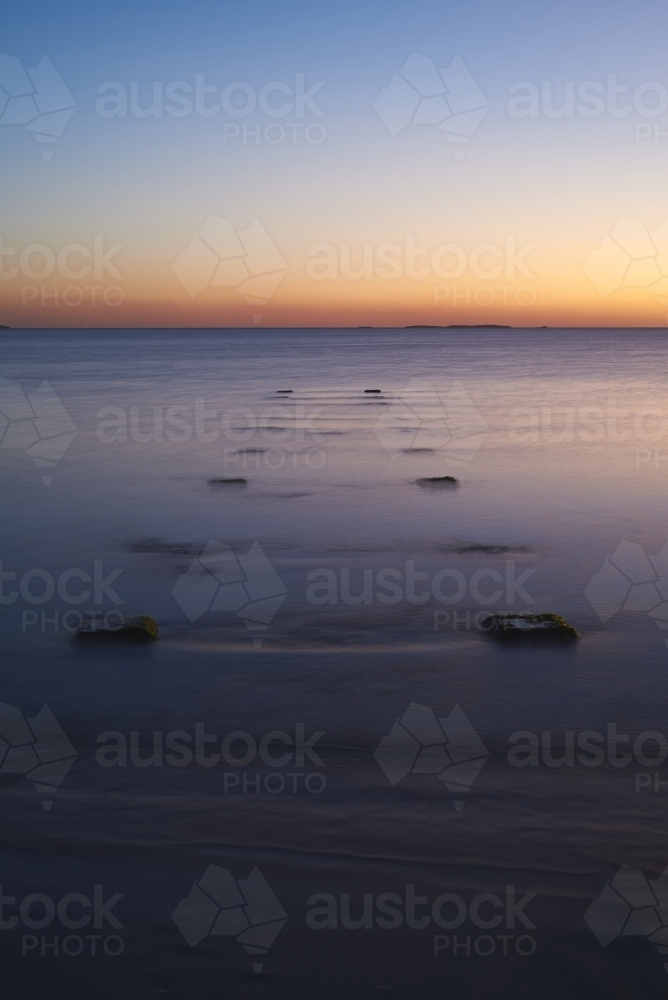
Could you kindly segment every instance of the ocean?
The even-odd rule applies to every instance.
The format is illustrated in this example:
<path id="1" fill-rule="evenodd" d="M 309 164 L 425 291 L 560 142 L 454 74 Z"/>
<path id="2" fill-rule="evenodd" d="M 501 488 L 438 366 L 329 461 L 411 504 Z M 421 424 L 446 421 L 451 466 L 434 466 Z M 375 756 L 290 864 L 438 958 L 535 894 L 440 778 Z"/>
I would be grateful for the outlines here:
<path id="1" fill-rule="evenodd" d="M 665 330 L 486 329 L 258 330 L 9 330 L 0 332 L 0 467 L 2 471 L 0 785 L 3 800 L 0 950 L 15 996 L 230 998 L 591 998 L 663 998 L 668 985 L 668 852 L 665 837 L 668 741 L 668 415 Z M 553 644 L 499 642 L 484 627 L 488 614 L 557 612 L 578 629 L 580 639 Z M 114 624 L 120 614 L 154 616 L 161 638 L 145 646 L 75 640 L 77 625 L 92 618 Z"/>

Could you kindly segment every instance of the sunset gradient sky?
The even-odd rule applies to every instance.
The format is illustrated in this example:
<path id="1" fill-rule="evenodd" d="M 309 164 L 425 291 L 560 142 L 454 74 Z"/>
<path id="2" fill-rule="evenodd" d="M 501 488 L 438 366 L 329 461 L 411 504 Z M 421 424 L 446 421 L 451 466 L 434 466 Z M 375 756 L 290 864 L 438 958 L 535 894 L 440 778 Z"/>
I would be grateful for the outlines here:
<path id="1" fill-rule="evenodd" d="M 2 61 L 0 151 L 4 196 L 1 226 L 0 322 L 12 326 L 328 326 L 503 323 L 517 325 L 664 326 L 668 318 L 668 188 L 668 70 L 664 54 L 668 8 L 660 2 L 470 2 L 313 2 L 234 4 L 215 2 L 37 3 L 28 17 L 20 4 L 3 13 Z M 453 116 L 472 90 L 459 70 L 437 94 L 427 68 L 447 69 L 458 55 L 489 106 L 467 141 L 452 143 L 436 123 L 401 125 L 415 76 L 408 69 L 389 96 L 390 129 L 373 105 L 413 53 L 419 56 L 428 99 L 419 114 L 436 116 L 444 98 Z M 77 106 L 55 142 L 37 142 L 25 112 L 19 70 L 36 68 L 46 53 Z M 532 114 L 520 118 L 508 106 L 517 83 L 537 95 Z M 221 243 L 192 242 L 212 216 L 229 224 Z M 54 107 L 54 87 L 32 81 L 35 102 L 44 115 Z M 128 97 L 126 115 L 111 114 L 122 105 L 99 105 L 104 94 Z M 238 236 L 250 229 L 265 234 L 252 252 Z M 197 76 L 210 90 L 192 107 Z M 153 115 L 139 116 L 150 107 L 154 83 L 160 96 Z M 110 263 L 95 261 L 95 237 Z M 271 280 L 245 286 L 244 280 L 268 274 Z M 550 116 L 565 103 L 565 115 Z"/>

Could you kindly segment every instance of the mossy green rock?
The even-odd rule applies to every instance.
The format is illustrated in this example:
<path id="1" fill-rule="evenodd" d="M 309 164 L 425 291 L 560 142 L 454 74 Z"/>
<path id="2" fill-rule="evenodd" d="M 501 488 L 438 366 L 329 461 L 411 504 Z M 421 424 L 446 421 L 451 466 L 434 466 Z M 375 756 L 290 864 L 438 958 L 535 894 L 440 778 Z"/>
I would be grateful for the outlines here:
<path id="1" fill-rule="evenodd" d="M 145 616 L 122 617 L 112 622 L 98 621 L 85 622 L 74 632 L 74 639 L 81 641 L 96 641 L 100 642 L 109 641 L 142 642 L 157 640 L 159 636 L 159 626 L 153 617 Z"/>
<path id="2" fill-rule="evenodd" d="M 543 639 L 556 638 L 565 638 L 574 639 L 579 638 L 579 632 L 561 616 L 553 613 L 534 614 L 530 613 L 494 613 L 486 618 L 482 623 L 482 627 L 493 637 L 505 639 L 523 639 L 530 637 Z"/>

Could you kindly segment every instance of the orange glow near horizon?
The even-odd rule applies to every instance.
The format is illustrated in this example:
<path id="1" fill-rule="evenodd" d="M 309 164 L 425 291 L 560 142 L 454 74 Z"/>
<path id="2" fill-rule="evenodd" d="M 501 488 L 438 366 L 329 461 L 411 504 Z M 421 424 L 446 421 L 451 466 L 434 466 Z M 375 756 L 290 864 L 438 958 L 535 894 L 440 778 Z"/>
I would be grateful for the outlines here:
<path id="1" fill-rule="evenodd" d="M 13 292 L 0 287 L 0 322 L 13 328 L 49 328 L 90 327 L 95 328 L 284 327 L 401 327 L 419 324 L 436 326 L 497 324 L 518 327 L 662 327 L 667 325 L 666 307 L 641 289 L 625 289 L 604 300 L 582 281 L 544 285 L 539 281 L 514 286 L 509 283 L 476 281 L 412 283 L 404 280 L 389 287 L 387 282 L 350 283 L 346 282 L 312 283 L 304 279 L 299 285 L 285 281 L 269 301 L 247 303 L 237 294 L 208 288 L 191 300 L 180 287 L 141 289 L 129 282 L 112 286 L 105 303 L 99 290 L 93 305 L 90 291 L 62 282 L 27 283 Z"/>
<path id="2" fill-rule="evenodd" d="M 249 286 L 228 287 L 214 281 L 218 259 L 202 244 L 185 271 L 178 269 L 189 240 L 174 234 L 158 251 L 145 239 L 136 244 L 99 238 L 105 252 L 113 248 L 112 267 L 102 269 L 98 279 L 81 252 L 82 244 L 52 241 L 53 251 L 35 250 L 23 260 L 20 241 L 15 238 L 16 252 L 3 260 L 5 278 L 0 284 L 0 323 L 17 328 L 118 327 L 122 328 L 161 327 L 400 327 L 421 324 L 436 326 L 493 324 L 520 327 L 662 327 L 668 324 L 668 299 L 642 284 L 624 283 L 615 264 L 597 258 L 597 243 L 578 232 L 568 241 L 562 233 L 554 233 L 552 242 L 504 234 L 500 226 L 486 239 L 481 225 L 476 225 L 478 241 L 464 240 L 465 224 L 461 223 L 454 238 L 444 240 L 435 226 L 430 239 L 409 237 L 388 240 L 306 244 L 294 235 L 289 246 L 282 240 L 279 256 L 268 258 L 269 283 Z M 60 262 L 64 247 L 76 247 Z"/>

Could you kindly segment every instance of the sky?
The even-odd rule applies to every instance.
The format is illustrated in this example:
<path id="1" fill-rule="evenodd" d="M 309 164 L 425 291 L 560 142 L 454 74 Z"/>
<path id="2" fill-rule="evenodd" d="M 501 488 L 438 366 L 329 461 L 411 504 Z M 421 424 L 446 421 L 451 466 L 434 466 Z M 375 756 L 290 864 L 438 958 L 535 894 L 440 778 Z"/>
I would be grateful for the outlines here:
<path id="1" fill-rule="evenodd" d="M 4 11 L 0 64 L 0 323 L 14 327 L 307 326 L 387 326 L 497 323 L 520 326 L 668 326 L 668 99 L 665 3 L 573 0 L 542 2 L 319 2 L 233 4 L 217 2 L 36 2 Z"/>

